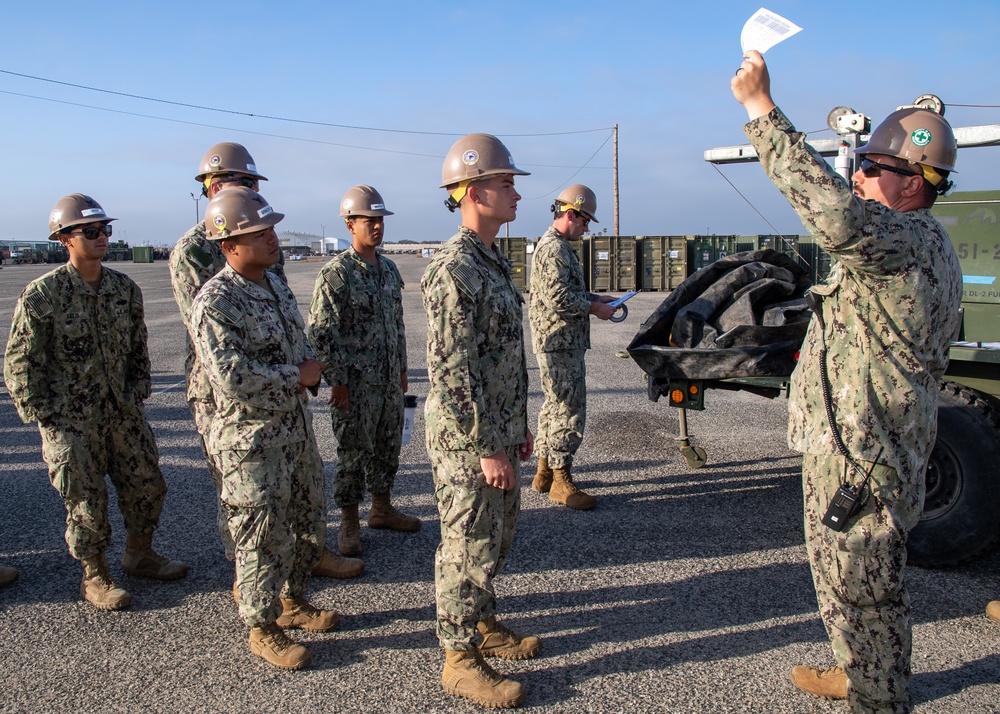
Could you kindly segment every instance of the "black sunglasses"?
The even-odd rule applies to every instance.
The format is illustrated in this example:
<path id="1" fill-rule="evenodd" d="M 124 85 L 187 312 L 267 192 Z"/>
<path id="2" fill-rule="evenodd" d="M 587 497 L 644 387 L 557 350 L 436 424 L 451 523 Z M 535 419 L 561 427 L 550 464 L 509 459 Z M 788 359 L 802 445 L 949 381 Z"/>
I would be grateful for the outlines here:
<path id="1" fill-rule="evenodd" d="M 579 211 L 573 211 L 576 215 L 583 223 L 585 227 L 589 227 L 590 223 L 591 223 L 591 219 L 587 217 Z"/>
<path id="2" fill-rule="evenodd" d="M 860 169 L 863 175 L 867 178 L 874 178 L 879 176 L 883 170 L 900 175 L 907 176 L 918 176 L 922 174 L 905 170 L 886 164 L 876 162 L 864 156 L 860 163 Z"/>
<path id="3" fill-rule="evenodd" d="M 92 225 L 81 227 L 77 227 L 69 229 L 63 232 L 70 234 L 77 232 L 81 233 L 85 239 L 92 241 L 97 240 L 100 235 L 111 238 L 113 231 L 111 224 L 104 224 L 102 225 Z"/>

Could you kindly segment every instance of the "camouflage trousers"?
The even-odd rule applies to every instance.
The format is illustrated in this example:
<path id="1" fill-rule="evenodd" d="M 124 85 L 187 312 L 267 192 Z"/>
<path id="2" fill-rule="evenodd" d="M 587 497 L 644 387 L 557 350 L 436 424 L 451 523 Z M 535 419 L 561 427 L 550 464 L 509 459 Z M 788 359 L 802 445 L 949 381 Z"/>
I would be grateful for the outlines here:
<path id="1" fill-rule="evenodd" d="M 538 428 L 535 443 L 535 453 L 539 458 L 546 457 L 551 467 L 558 468 L 570 468 L 575 454 L 582 443 L 586 420 L 586 376 L 585 349 L 536 353 L 544 399 L 538 418 Z"/>
<path id="2" fill-rule="evenodd" d="M 486 485 L 479 458 L 469 452 L 431 450 L 429 454 L 435 483 L 435 494 L 440 516 L 441 542 L 436 551 L 435 570 L 437 622 L 436 629 L 441 646 L 447 649 L 463 650 L 481 644 L 483 639 L 475 624 L 495 614 L 495 595 L 493 580 L 502 570 L 511 546 L 520 508 L 520 486 L 516 483 L 513 489 L 506 491 Z M 517 445 L 505 449 L 518 477 L 520 472 Z"/>
<path id="3" fill-rule="evenodd" d="M 381 494 L 391 492 L 399 465 L 404 413 L 404 398 L 401 384 L 397 382 L 388 384 L 369 384 L 351 377 L 349 383 L 349 413 L 335 406 L 331 410 L 333 431 L 338 441 L 338 464 L 334 487 L 334 500 L 338 507 L 352 506 L 362 502 L 366 491 Z"/>
<path id="4" fill-rule="evenodd" d="M 152 533 L 157 525 L 167 489 L 158 464 L 158 450 L 142 404 L 111 407 L 99 422 L 89 423 L 52 416 L 39 426 L 44 460 L 48 466 L 50 481 L 63 500 L 67 511 L 65 538 L 72 557 L 82 560 L 101 555 L 110 545 L 112 532 L 108 519 L 108 493 L 105 480 L 106 473 L 117 491 L 118 503 L 128 534 L 138 536 Z"/>
<path id="5" fill-rule="evenodd" d="M 314 437 L 279 447 L 264 449 L 223 451 L 216 454 L 216 462 L 222 474 L 222 499 L 228 515 L 228 526 L 235 545 L 236 580 L 240 598 L 239 613 L 244 622 L 252 627 L 273 623 L 283 610 L 279 599 L 297 597 L 302 593 L 325 545 L 326 520 L 325 511 L 323 465 Z"/>
<path id="6" fill-rule="evenodd" d="M 228 516 L 221 499 L 222 487 L 222 475 L 215 463 L 215 456 L 208 449 L 206 440 L 216 410 L 214 402 L 210 400 L 190 400 L 188 403 L 192 413 L 208 468 L 209 474 L 216 491 L 218 501 L 217 518 L 217 526 L 226 557 L 230 561 L 235 561 L 235 547 L 228 526 Z"/>
<path id="7" fill-rule="evenodd" d="M 821 616 L 838 664 L 843 667 L 849 679 L 848 696 L 852 711 L 888 713 L 910 712 L 908 685 L 911 672 L 912 625 L 910 615 L 910 600 L 904 584 L 903 572 L 906 560 L 905 537 L 919 519 L 923 495 L 923 478 L 900 479 L 895 469 L 877 464 L 870 480 L 872 495 L 843 532 L 837 532 L 820 523 L 837 489 L 845 480 L 845 459 L 841 456 L 803 455 L 803 480 L 806 542 Z M 864 476 L 848 475 L 850 483 L 860 483 Z M 860 462 L 866 473 L 872 464 Z"/>

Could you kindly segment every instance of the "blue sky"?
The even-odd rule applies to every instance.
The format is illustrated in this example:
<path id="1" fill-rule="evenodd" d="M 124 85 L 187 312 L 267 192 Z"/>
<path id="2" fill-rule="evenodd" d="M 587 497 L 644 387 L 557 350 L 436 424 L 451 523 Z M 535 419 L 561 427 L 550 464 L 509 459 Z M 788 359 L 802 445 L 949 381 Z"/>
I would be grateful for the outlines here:
<path id="1" fill-rule="evenodd" d="M 702 156 L 707 148 L 744 143 L 745 112 L 732 98 L 728 81 L 740 62 L 739 30 L 761 3 L 726 0 L 686 4 L 649 2 L 362 3 L 235 3 L 178 2 L 14 3 L 5 8 L 0 70 L 124 93 L 239 112 L 394 131 L 351 129 L 201 110 L 107 94 L 0 73 L 0 131 L 8 212 L 0 239 L 45 237 L 48 212 L 60 196 L 77 191 L 90 194 L 119 220 L 115 233 L 133 244 L 170 245 L 194 223 L 197 164 L 207 149 L 220 140 L 246 144 L 268 181 L 260 189 L 275 209 L 287 213 L 281 229 L 345 236 L 337 206 L 345 190 L 358 183 L 374 184 L 396 215 L 387 220 L 386 240 L 442 240 L 453 234 L 459 219 L 443 207 L 444 191 L 439 188 L 442 157 L 460 134 L 481 131 L 499 135 L 529 176 L 517 180 L 523 201 L 509 234 L 538 236 L 550 222 L 548 207 L 561 188 L 578 181 L 598 192 L 600 228 L 612 226 L 612 125 L 619 124 L 620 232 L 625 235 L 772 233 L 771 229 Z M 943 3 L 918 0 L 871 3 L 865 14 L 829 2 L 770 0 L 763 5 L 805 28 L 767 53 L 774 98 L 800 129 L 827 138 L 826 116 L 833 107 L 844 104 L 878 119 L 925 92 L 937 93 L 949 106 L 947 117 L 956 126 L 1000 123 L 1000 109 L 956 106 L 1000 104 L 1000 5 L 995 0 Z M 720 168 L 781 233 L 800 233 L 803 227 L 757 165 L 747 164 Z M 1000 189 L 994 171 L 1000 147 L 960 151 L 958 190 Z"/>

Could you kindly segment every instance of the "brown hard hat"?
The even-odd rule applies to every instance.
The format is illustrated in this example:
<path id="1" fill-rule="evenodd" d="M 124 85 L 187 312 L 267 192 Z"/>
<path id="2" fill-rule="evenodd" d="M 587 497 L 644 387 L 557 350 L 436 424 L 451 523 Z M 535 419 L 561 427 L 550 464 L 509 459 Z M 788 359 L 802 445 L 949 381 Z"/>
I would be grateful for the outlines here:
<path id="1" fill-rule="evenodd" d="M 393 212 L 387 210 L 383 199 L 377 190 L 368 185 L 357 185 L 347 191 L 340 203 L 340 216 L 346 218 L 352 216 L 364 216 L 373 217 L 393 215 Z"/>
<path id="2" fill-rule="evenodd" d="M 108 217 L 101 205 L 92 198 L 83 194 L 76 193 L 60 198 L 50 213 L 49 222 L 49 240 L 57 240 L 58 233 L 70 227 L 93 223 L 107 223 L 118 219 Z"/>
<path id="3" fill-rule="evenodd" d="M 574 184 L 563 190 L 557 198 L 553 207 L 554 212 L 564 212 L 568 210 L 576 210 L 581 213 L 592 222 L 599 223 L 596 217 L 597 203 L 596 194 L 587 186 L 580 184 Z"/>
<path id="4" fill-rule="evenodd" d="M 904 107 L 890 114 L 872 133 L 867 144 L 857 149 L 855 153 L 859 155 L 870 153 L 895 157 L 950 172 L 954 172 L 957 153 L 957 143 L 951 126 L 943 116 L 929 109 L 921 107 Z"/>
<path id="5" fill-rule="evenodd" d="M 243 174 L 253 177 L 259 181 L 268 179 L 258 172 L 253 158 L 243 145 L 232 142 L 223 142 L 215 145 L 206 152 L 200 164 L 199 173 L 194 179 L 201 183 L 209 176 L 221 174 Z"/>
<path id="6" fill-rule="evenodd" d="M 262 196 L 251 189 L 241 186 L 222 188 L 209 203 L 206 210 L 205 223 L 209 240 L 224 240 L 244 234 L 252 233 L 274 226 L 284 218 L 284 214 L 275 212 Z"/>
<path id="7" fill-rule="evenodd" d="M 453 144 L 445 158 L 442 170 L 442 182 L 439 188 L 445 188 L 464 181 L 474 181 L 497 175 L 529 175 L 531 174 L 516 167 L 506 146 L 495 136 L 483 133 L 474 133 L 463 137 Z"/>

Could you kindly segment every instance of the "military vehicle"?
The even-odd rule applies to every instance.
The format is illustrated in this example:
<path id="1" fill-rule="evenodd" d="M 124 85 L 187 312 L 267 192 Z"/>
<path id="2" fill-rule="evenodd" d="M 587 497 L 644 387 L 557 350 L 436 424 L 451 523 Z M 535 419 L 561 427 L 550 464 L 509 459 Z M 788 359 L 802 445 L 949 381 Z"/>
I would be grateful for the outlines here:
<path id="1" fill-rule="evenodd" d="M 107 261 L 128 261 L 132 260 L 132 251 L 128 243 L 122 240 L 118 240 L 109 243 L 105 256 L 102 260 Z"/>
<path id="2" fill-rule="evenodd" d="M 962 331 L 950 351 L 950 363 L 939 394 L 938 435 L 926 477 L 926 496 L 921 522 L 909 538 L 908 549 L 912 561 L 919 565 L 940 566 L 958 563 L 982 554 L 1000 542 L 1000 228 L 997 217 L 1000 207 L 1000 191 L 984 192 L 958 192 L 937 200 L 933 212 L 948 230 L 963 270 Z"/>

